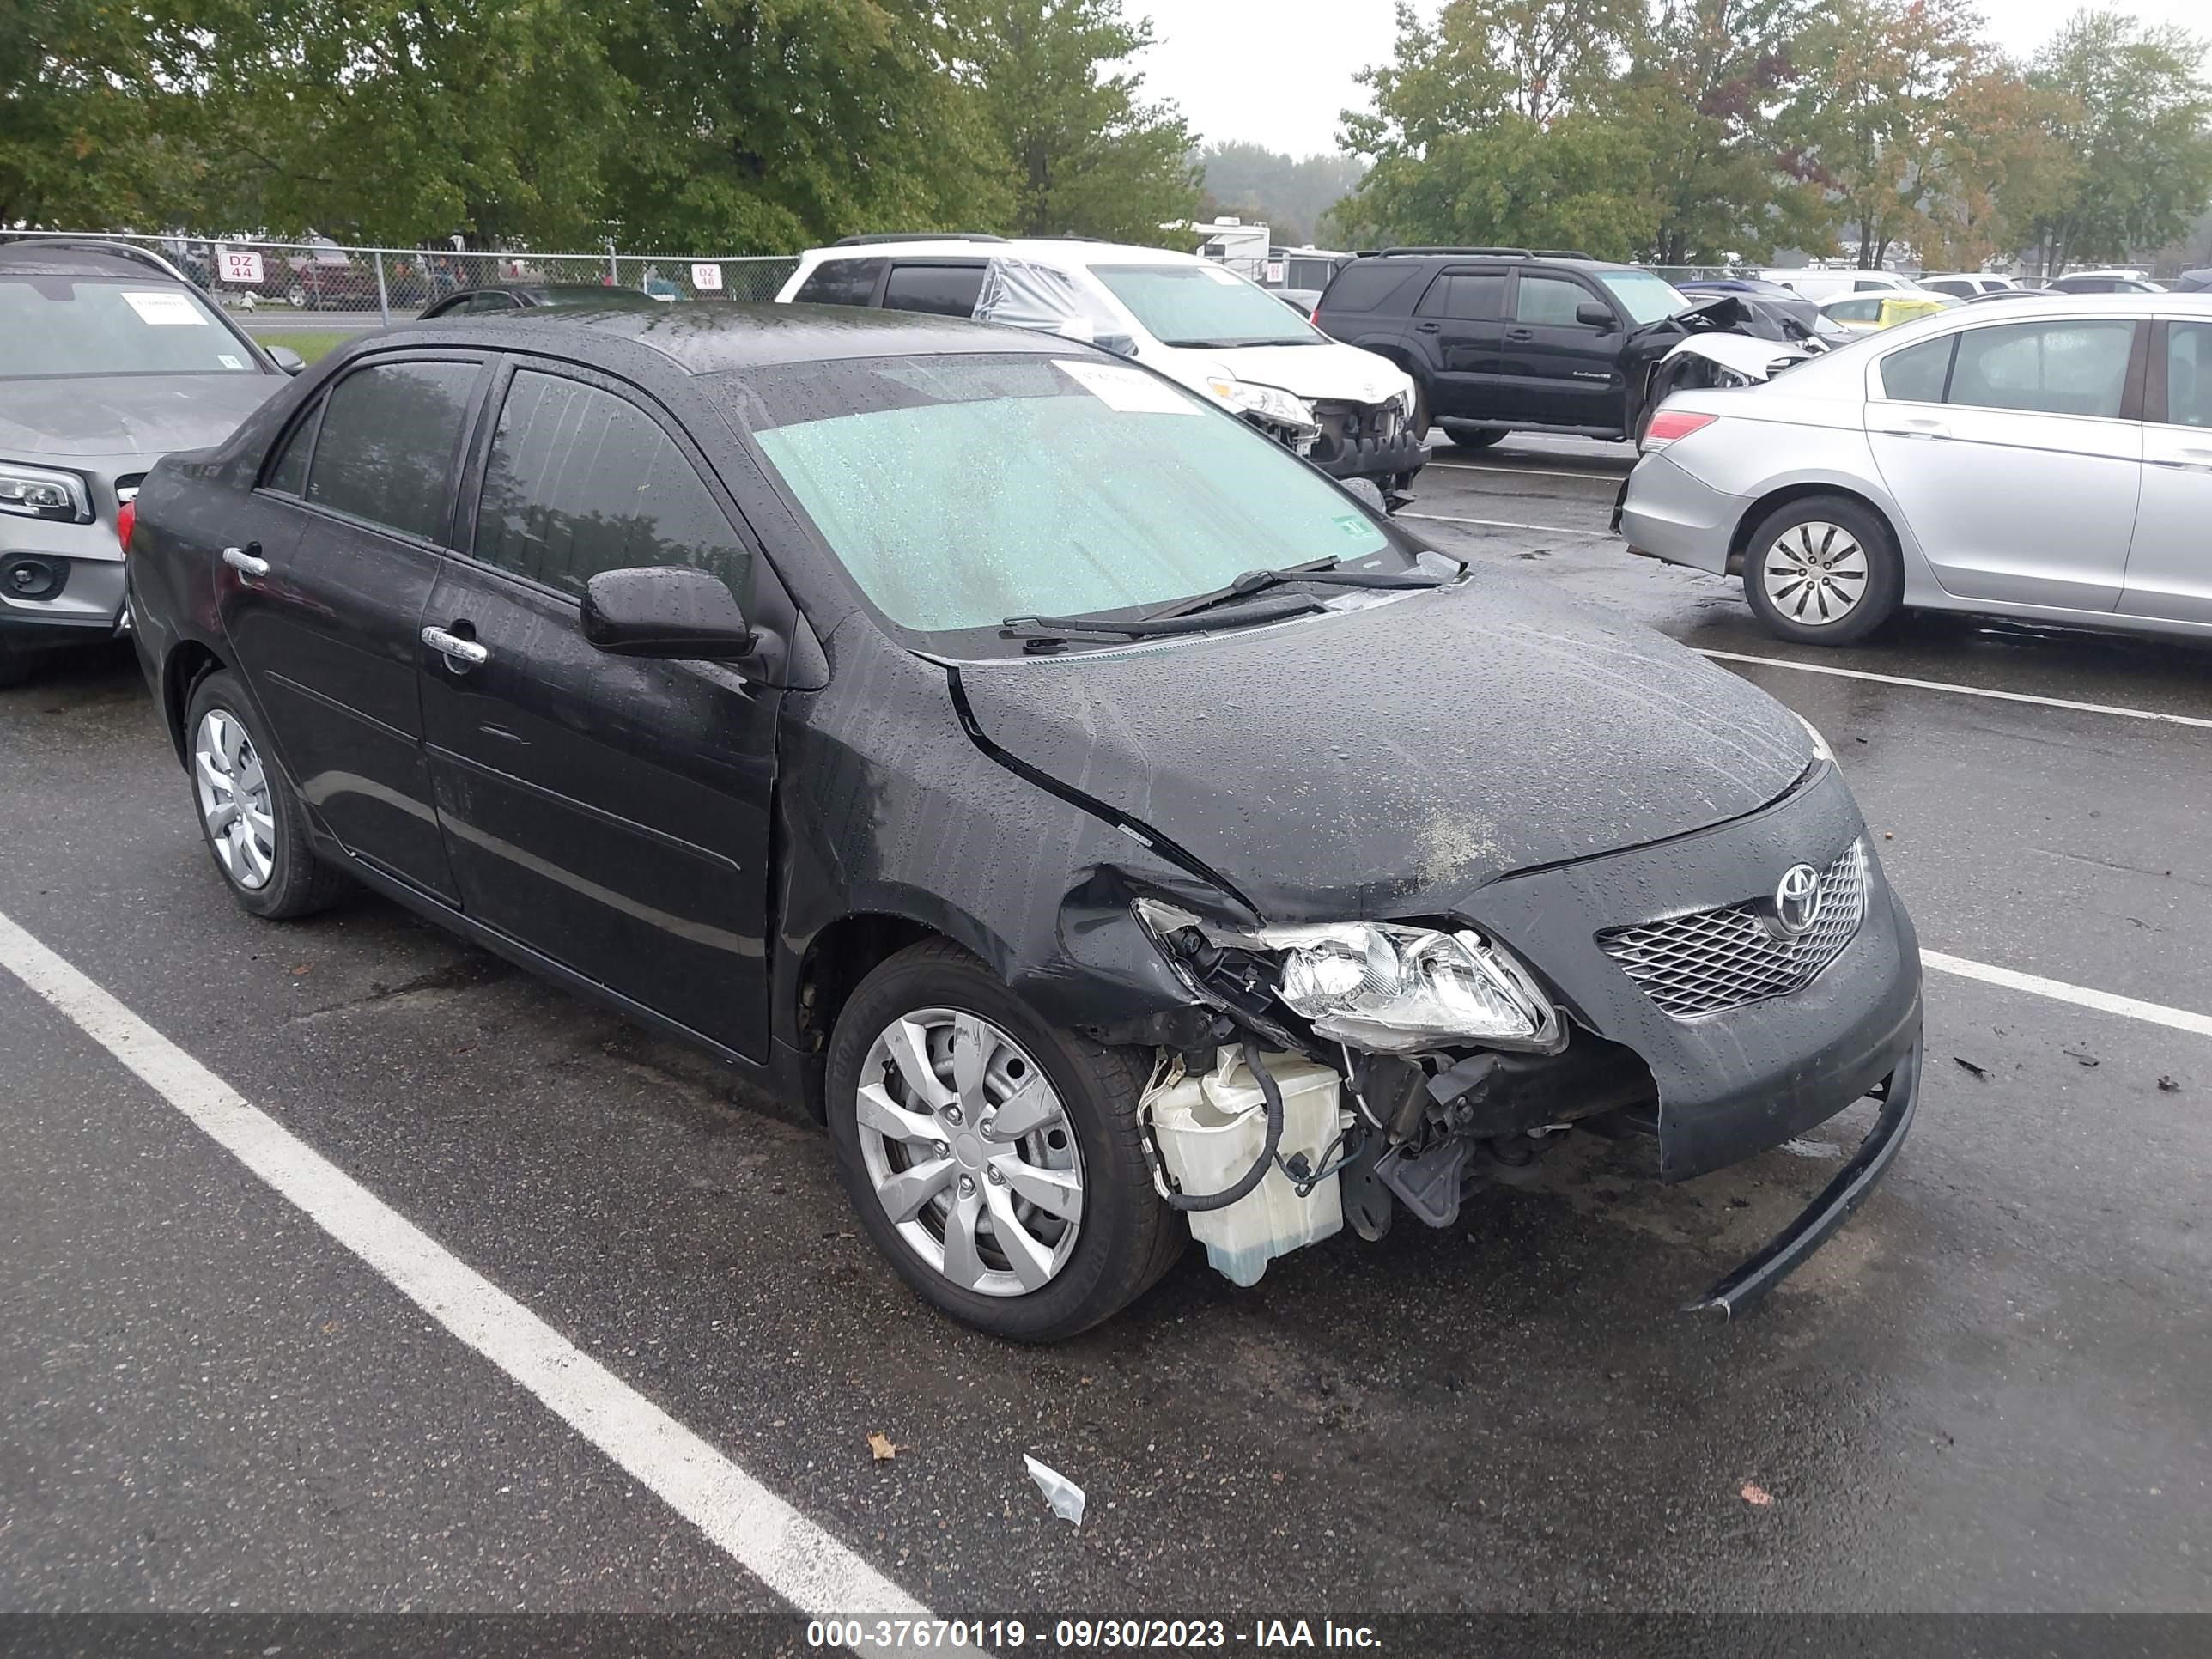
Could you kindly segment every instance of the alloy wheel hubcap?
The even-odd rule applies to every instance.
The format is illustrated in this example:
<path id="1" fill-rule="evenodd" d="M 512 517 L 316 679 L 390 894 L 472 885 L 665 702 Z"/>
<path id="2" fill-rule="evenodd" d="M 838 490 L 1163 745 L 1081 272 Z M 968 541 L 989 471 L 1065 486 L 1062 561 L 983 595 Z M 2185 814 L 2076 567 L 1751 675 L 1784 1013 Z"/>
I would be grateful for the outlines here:
<path id="1" fill-rule="evenodd" d="M 1781 615 L 1804 626 L 1817 627 L 1837 623 L 1856 610 L 1866 592 L 1869 568 L 1867 555 L 1856 537 L 1842 526 L 1826 521 L 1810 521 L 1790 527 L 1770 546 L 1762 562 L 1761 577 L 1766 596 Z"/>
<path id="2" fill-rule="evenodd" d="M 986 1296 L 1014 1297 L 1041 1290 L 1060 1273 L 1073 1253 L 1084 1208 L 1082 1159 L 1060 1099 L 1033 1059 L 1008 1035 L 983 1017 L 957 1009 L 927 1008 L 908 1013 L 882 1030 L 863 1060 L 856 1109 L 861 1154 L 877 1199 L 904 1240 L 923 1261 L 956 1285 Z"/>
<path id="3" fill-rule="evenodd" d="M 242 889 L 256 891 L 267 884 L 274 871 L 274 824 L 266 771 L 241 721 L 227 709 L 215 708 L 202 716 L 194 737 L 193 772 L 198 799 L 211 846 L 228 876 Z"/>

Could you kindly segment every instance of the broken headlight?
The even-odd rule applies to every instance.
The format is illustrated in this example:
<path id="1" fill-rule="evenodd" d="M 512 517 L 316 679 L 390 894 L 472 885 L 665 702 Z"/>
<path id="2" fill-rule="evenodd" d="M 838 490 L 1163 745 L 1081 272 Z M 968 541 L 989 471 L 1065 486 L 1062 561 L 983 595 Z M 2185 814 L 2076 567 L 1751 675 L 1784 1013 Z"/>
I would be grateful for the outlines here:
<path id="1" fill-rule="evenodd" d="M 1282 952 L 1277 996 L 1323 1036 L 1369 1050 L 1411 1051 L 1451 1042 L 1554 1052 L 1562 1030 L 1557 1012 L 1524 968 L 1508 953 L 1470 929 L 1449 933 L 1401 925 L 1364 923 L 1276 927 L 1255 935 L 1256 941 Z"/>
<path id="2" fill-rule="evenodd" d="M 1291 428 L 1317 432 L 1320 426 L 1311 404 L 1281 388 L 1241 380 L 1226 368 L 1218 366 L 1207 369 L 1204 379 L 1207 391 L 1231 411 Z"/>

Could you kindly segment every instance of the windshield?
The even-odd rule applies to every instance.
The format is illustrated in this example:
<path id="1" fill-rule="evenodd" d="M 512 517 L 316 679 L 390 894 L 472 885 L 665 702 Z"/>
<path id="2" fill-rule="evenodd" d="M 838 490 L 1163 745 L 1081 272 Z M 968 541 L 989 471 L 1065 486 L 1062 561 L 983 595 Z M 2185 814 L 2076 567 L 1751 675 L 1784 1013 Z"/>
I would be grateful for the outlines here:
<path id="1" fill-rule="evenodd" d="M 1323 343 L 1325 337 L 1294 314 L 1272 295 L 1220 266 L 1202 263 L 1194 264 L 1093 266 L 1091 271 L 1152 335 L 1168 346 L 1216 349 L 1268 344 L 1302 345 Z"/>
<path id="2" fill-rule="evenodd" d="M 76 276 L 0 272 L 0 380 L 103 374 L 256 373 L 260 366 L 192 290 L 157 277 L 141 282 Z"/>
<path id="3" fill-rule="evenodd" d="M 1647 271 L 1601 271 L 1600 279 L 1634 325 L 1639 327 L 1675 314 L 1691 307 L 1692 301 L 1661 277 Z"/>
<path id="4" fill-rule="evenodd" d="M 927 634 L 998 629 L 1006 618 L 1147 608 L 1219 589 L 1243 573 L 1331 559 L 1382 571 L 1419 568 L 1352 500 L 1253 428 L 1140 368 L 1097 359 L 997 355 L 918 357 L 802 364 L 707 378 L 751 429 L 782 483 L 869 599 L 896 625 Z"/>

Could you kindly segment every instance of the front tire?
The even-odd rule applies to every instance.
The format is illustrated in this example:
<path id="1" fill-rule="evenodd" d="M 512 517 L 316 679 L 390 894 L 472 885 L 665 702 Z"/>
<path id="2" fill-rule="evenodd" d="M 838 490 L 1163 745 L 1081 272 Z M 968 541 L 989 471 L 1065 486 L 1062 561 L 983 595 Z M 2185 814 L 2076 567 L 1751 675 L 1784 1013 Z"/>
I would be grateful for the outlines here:
<path id="1" fill-rule="evenodd" d="M 191 785 L 203 836 L 220 874 L 243 909 L 267 920 L 289 920 L 326 908 L 347 893 L 350 884 L 343 873 L 321 861 L 307 838 L 306 808 L 270 755 L 265 737 L 234 675 L 219 670 L 199 681 L 188 704 L 185 726 Z"/>
<path id="2" fill-rule="evenodd" d="M 1902 567 L 1894 537 L 1881 517 L 1864 504 L 1844 496 L 1820 495 L 1798 499 L 1769 514 L 1755 527 L 1745 548 L 1742 576 L 1747 603 L 1769 632 L 1788 641 L 1824 645 L 1850 645 L 1869 636 L 1895 615 L 1902 598 Z"/>
<path id="3" fill-rule="evenodd" d="M 1493 447 L 1510 434 L 1509 428 L 1496 427 L 1478 427 L 1455 422 L 1443 422 L 1443 429 L 1453 445 L 1462 451 L 1477 452 Z"/>
<path id="4" fill-rule="evenodd" d="M 1147 1289 L 1179 1255 L 1188 1233 L 1154 1191 L 1138 1118 L 1141 1080 L 1124 1054 L 1047 1024 L 979 961 L 946 940 L 912 945 L 878 967 L 855 990 L 839 1016 L 827 1055 L 827 1115 L 840 1175 L 868 1236 L 912 1287 L 939 1309 L 988 1334 L 1036 1343 L 1068 1338 L 1111 1316 Z"/>

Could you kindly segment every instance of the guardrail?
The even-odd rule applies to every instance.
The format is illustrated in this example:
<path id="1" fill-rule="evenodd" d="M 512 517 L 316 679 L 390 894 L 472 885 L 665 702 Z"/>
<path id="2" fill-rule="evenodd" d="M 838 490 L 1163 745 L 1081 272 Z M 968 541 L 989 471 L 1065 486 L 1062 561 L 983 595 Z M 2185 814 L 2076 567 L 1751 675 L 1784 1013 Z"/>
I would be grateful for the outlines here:
<path id="1" fill-rule="evenodd" d="M 794 256 L 631 254 L 611 248 L 595 253 L 349 246 L 319 239 L 296 242 L 98 232 L 0 232 L 0 240 L 33 239 L 126 242 L 155 252 L 216 302 L 237 312 L 276 314 L 333 326 L 377 327 L 416 313 L 436 300 L 464 289 L 517 283 L 627 286 L 666 300 L 769 301 L 798 264 Z"/>

